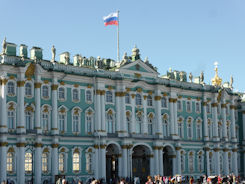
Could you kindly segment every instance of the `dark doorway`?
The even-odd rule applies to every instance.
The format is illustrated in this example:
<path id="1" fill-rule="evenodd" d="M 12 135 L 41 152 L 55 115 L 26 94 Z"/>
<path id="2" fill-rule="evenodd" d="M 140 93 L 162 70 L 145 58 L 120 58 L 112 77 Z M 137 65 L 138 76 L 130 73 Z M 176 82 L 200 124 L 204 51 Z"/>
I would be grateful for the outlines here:
<path id="1" fill-rule="evenodd" d="M 171 147 L 167 146 L 165 148 L 164 146 L 163 153 L 163 167 L 164 173 L 163 171 L 164 176 L 173 176 L 173 152 Z"/>
<path id="2" fill-rule="evenodd" d="M 115 181 L 116 178 L 118 178 L 118 161 L 119 151 L 116 145 L 112 144 L 111 144 L 107 146 L 106 151 L 106 180 L 109 184 L 110 181 Z"/>

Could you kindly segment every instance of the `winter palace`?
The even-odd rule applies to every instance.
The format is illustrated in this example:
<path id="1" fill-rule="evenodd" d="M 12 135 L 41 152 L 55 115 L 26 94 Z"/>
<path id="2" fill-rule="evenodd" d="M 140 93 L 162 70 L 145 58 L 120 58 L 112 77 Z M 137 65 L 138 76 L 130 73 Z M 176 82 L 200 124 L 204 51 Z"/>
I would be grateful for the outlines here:
<path id="1" fill-rule="evenodd" d="M 245 99 L 242 93 L 233 91 L 233 77 L 230 82 L 225 82 L 219 77 L 217 63 L 215 66 L 214 77 L 208 85 L 204 80 L 204 73 L 200 71 L 200 76 L 193 76 L 185 72 L 169 69 L 165 75 L 160 75 L 148 59 L 141 60 L 139 49 L 134 47 L 130 56 L 125 53 L 121 61 L 117 62 L 111 59 L 88 57 L 77 55 L 71 57 L 69 52 L 65 52 L 56 57 L 56 48 L 52 47 L 52 58 L 48 60 L 43 59 L 42 49 L 38 47 L 33 47 L 29 50 L 25 44 L 18 45 L 8 42 L 4 39 L 0 59 L 0 181 L 7 180 L 16 184 L 23 184 L 29 181 L 33 180 L 35 184 L 52 183 L 59 177 L 64 177 L 68 180 L 81 180 L 85 181 L 93 177 L 108 180 L 115 177 L 137 177 L 144 178 L 148 175 L 154 175 L 158 174 L 166 176 L 178 174 L 198 177 L 203 174 L 212 175 L 226 175 L 230 173 L 241 176 L 245 176 Z"/>

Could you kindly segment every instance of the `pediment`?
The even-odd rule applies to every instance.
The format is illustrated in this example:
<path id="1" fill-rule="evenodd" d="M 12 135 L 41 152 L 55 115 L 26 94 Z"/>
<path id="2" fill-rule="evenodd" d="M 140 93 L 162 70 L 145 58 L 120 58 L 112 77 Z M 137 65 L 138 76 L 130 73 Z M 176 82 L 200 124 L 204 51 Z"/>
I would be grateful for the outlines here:
<path id="1" fill-rule="evenodd" d="M 122 73 L 133 75 L 136 74 L 140 74 L 141 76 L 148 77 L 152 77 L 154 78 L 158 76 L 158 72 L 157 72 L 149 66 L 142 61 L 143 60 L 138 59 L 138 60 L 132 62 L 128 64 L 124 65 L 119 68 L 119 71 Z"/>

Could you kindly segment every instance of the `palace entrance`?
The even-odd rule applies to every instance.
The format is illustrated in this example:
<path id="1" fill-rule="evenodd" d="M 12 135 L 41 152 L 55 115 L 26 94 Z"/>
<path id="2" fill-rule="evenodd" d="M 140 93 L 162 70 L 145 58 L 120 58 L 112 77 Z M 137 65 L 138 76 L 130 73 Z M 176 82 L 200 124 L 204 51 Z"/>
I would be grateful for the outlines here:
<path id="1" fill-rule="evenodd" d="M 166 176 L 173 176 L 173 157 L 174 153 L 171 147 L 169 146 L 167 146 L 163 148 L 163 175 Z"/>
<path id="2" fill-rule="evenodd" d="M 116 179 L 114 178 L 118 177 L 118 161 L 119 151 L 118 147 L 114 144 L 109 144 L 106 149 L 106 181 L 109 182 L 111 180 Z"/>
<path id="3" fill-rule="evenodd" d="M 145 183 L 146 179 L 147 181 L 147 176 L 150 175 L 150 159 L 149 154 L 150 156 L 150 152 L 149 148 L 143 145 L 138 145 L 133 148 L 132 159 L 132 171 L 133 177 L 139 177 L 141 183 Z"/>

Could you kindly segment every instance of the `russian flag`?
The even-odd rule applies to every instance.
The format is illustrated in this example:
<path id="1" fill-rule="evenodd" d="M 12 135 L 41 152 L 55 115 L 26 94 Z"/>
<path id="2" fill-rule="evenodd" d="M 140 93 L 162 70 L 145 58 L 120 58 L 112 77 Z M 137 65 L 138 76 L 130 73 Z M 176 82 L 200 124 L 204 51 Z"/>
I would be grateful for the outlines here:
<path id="1" fill-rule="evenodd" d="M 103 17 L 104 21 L 104 24 L 105 26 L 110 25 L 118 25 L 118 12 L 114 12 L 116 13 L 112 13 L 107 16 Z"/>

